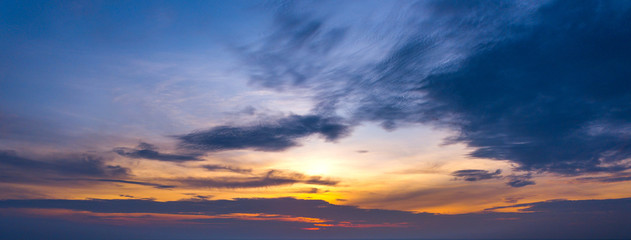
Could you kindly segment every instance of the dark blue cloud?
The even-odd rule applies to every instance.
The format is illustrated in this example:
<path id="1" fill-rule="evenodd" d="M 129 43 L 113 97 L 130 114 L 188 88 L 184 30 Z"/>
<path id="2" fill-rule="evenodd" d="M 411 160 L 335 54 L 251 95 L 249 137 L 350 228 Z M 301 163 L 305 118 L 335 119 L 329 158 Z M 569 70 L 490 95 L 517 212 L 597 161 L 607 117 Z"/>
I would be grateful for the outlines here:
<path id="1" fill-rule="evenodd" d="M 191 133 L 177 137 L 181 142 L 184 147 L 209 151 L 219 151 L 228 150 L 249 149 L 261 151 L 281 151 L 299 145 L 298 139 L 315 134 L 319 134 L 328 141 L 333 141 L 346 135 L 349 131 L 349 126 L 345 125 L 341 119 L 333 117 L 327 117 L 316 115 L 292 115 L 279 119 L 275 122 L 249 126 L 218 126 L 205 131 L 200 131 Z"/>
<path id="2" fill-rule="evenodd" d="M 495 170 L 497 171 L 492 172 L 485 170 L 469 169 L 465 169 L 467 170 L 461 170 L 455 171 L 450 174 L 455 177 L 457 178 L 455 179 L 461 179 L 467 181 L 477 181 L 491 179 L 496 178 L 500 178 L 501 176 L 501 170 L 499 169 Z"/>
<path id="3" fill-rule="evenodd" d="M 157 147 L 151 144 L 141 142 L 136 149 L 124 148 L 126 147 L 119 147 L 112 150 L 122 156 L 133 158 L 139 158 L 155 160 L 173 162 L 199 161 L 199 154 L 189 154 L 185 155 L 177 154 L 169 154 L 161 153 L 157 151 Z"/>
<path id="4" fill-rule="evenodd" d="M 520 34 L 517 38 L 499 42 L 471 56 L 455 71 L 431 75 L 419 82 L 418 91 L 426 95 L 432 116 L 443 119 L 449 116 L 454 116 L 449 125 L 461 133 L 451 141 L 462 142 L 476 149 L 470 155 L 474 157 L 508 160 L 519 163 L 522 170 L 541 170 L 567 174 L 603 171 L 621 171 L 629 166 L 602 166 L 606 163 L 615 163 L 631 156 L 631 149 L 627 143 L 630 135 L 631 106 L 627 103 L 631 98 L 631 92 L 624 90 L 630 88 L 631 62 L 627 56 L 631 53 L 631 49 L 627 43 L 631 38 L 631 11 L 617 8 L 614 2 L 586 1 L 576 4 L 565 0 L 544 6 L 534 13 L 541 23 L 515 32 L 507 22 L 506 34 Z"/>
<path id="5" fill-rule="evenodd" d="M 394 35 L 382 37 L 389 48 L 386 55 L 371 62 L 328 59 L 341 51 L 340 45 L 324 43 L 320 47 L 331 47 L 328 51 L 313 55 L 307 54 L 318 37 L 335 28 L 324 17 L 309 29 L 310 14 L 292 26 L 291 21 L 278 23 L 279 30 L 270 37 L 270 42 L 300 42 L 287 51 L 282 45 L 267 44 L 268 48 L 252 50 L 252 54 L 292 60 L 292 71 L 282 71 L 257 61 L 252 80 L 264 86 L 281 90 L 288 87 L 309 88 L 317 93 L 315 100 L 320 103 L 313 112 L 332 114 L 342 109 L 351 114 L 351 122 L 374 121 L 389 129 L 408 124 L 423 123 L 455 130 L 456 134 L 446 140 L 451 143 L 463 143 L 472 148 L 471 157 L 513 161 L 519 170 L 552 172 L 567 175 L 595 172 L 617 172 L 631 167 L 620 160 L 631 158 L 631 104 L 631 59 L 631 24 L 631 8 L 627 2 L 613 1 L 561 1 L 543 2 L 433 1 L 414 3 L 400 13 L 407 25 L 394 30 Z M 525 180 L 512 182 L 515 187 L 533 183 Z"/>

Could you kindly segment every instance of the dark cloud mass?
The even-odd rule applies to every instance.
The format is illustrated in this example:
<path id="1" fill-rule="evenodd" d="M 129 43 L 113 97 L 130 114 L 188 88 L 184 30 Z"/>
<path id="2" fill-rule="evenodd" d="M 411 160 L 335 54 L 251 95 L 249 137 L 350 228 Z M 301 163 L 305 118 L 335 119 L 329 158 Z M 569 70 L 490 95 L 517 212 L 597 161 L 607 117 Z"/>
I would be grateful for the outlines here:
<path id="1" fill-rule="evenodd" d="M 466 181 L 477 181 L 491 179 L 496 178 L 500 178 L 501 176 L 501 170 L 497 170 L 493 172 L 491 172 L 484 170 L 466 169 L 468 170 L 459 170 L 454 172 L 453 171 L 451 175 L 456 177 L 456 179 L 462 179 Z"/>
<path id="2" fill-rule="evenodd" d="M 196 161 L 200 160 L 199 155 L 193 154 L 186 155 L 170 154 L 159 153 L 157 147 L 151 144 L 141 142 L 135 149 L 120 147 L 113 149 L 113 151 L 122 156 L 133 158 L 139 158 L 155 160 L 164 161 L 175 162 Z"/>
<path id="3" fill-rule="evenodd" d="M 450 125 L 461 132 L 452 141 L 463 142 L 477 149 L 470 154 L 475 157 L 511 160 L 520 164 L 523 170 L 543 170 L 567 174 L 600 171 L 619 171 L 629 166 L 601 166 L 605 163 L 614 163 L 629 157 L 631 152 L 628 142 L 630 134 L 631 107 L 628 103 L 631 98 L 630 86 L 631 62 L 628 57 L 631 51 L 627 42 L 631 40 L 631 14 L 628 9 L 620 10 L 611 2 L 584 1 L 577 5 L 566 0 L 541 7 L 535 15 L 542 22 L 533 27 L 519 30 L 523 36 L 509 41 L 503 41 L 470 57 L 457 71 L 432 75 L 420 83 L 418 90 L 426 94 L 437 118 L 452 115 L 457 117 Z"/>
<path id="4" fill-rule="evenodd" d="M 310 88 L 318 93 L 316 100 L 320 103 L 314 112 L 331 114 L 341 110 L 349 113 L 349 106 L 354 106 L 351 112 L 353 121 L 374 121 L 389 129 L 412 123 L 427 123 L 454 130 L 458 133 L 446 140 L 452 143 L 464 143 L 473 149 L 471 157 L 513 161 L 518 164 L 518 170 L 551 172 L 570 175 L 592 172 L 617 172 L 631 167 L 620 160 L 631 158 L 631 80 L 631 3 L 618 1 L 560 1 L 527 3 L 499 1 L 431 1 L 411 4 L 402 16 L 408 17 L 405 27 L 393 28 L 396 44 L 391 44 L 387 55 L 370 63 L 359 61 L 325 61 L 341 49 L 345 35 L 340 35 L 335 42 L 320 40 L 338 28 L 328 25 L 325 18 L 318 19 L 305 14 L 304 18 L 285 18 L 287 9 L 279 9 L 278 28 L 263 46 L 247 52 L 260 57 L 253 60 L 252 81 L 273 89 L 284 89 L 288 87 Z M 220 127 L 210 131 L 183 136 L 184 141 L 214 149 L 251 148 L 261 150 L 282 150 L 295 145 L 294 137 L 317 131 L 297 131 L 303 134 L 269 134 L 270 128 L 246 128 Z M 269 58 L 291 60 L 291 65 L 271 64 Z M 236 136 L 252 135 L 252 142 L 239 143 Z M 522 186 L 533 183 L 527 180 L 516 180 L 509 185 Z M 312 55 L 307 53 L 320 49 L 328 49 Z M 274 142 L 270 147 L 262 142 Z M 281 129 L 271 128 L 274 133 Z"/>
<path id="5" fill-rule="evenodd" d="M 292 115 L 279 119 L 275 122 L 249 126 L 218 126 L 205 131 L 200 131 L 177 137 L 181 140 L 183 146 L 194 149 L 199 149 L 209 151 L 216 151 L 246 149 L 262 151 L 281 151 L 299 145 L 298 139 L 315 134 L 319 134 L 328 141 L 333 141 L 347 134 L 350 128 L 343 123 L 341 119 L 333 117 L 326 117 L 314 115 Z"/>

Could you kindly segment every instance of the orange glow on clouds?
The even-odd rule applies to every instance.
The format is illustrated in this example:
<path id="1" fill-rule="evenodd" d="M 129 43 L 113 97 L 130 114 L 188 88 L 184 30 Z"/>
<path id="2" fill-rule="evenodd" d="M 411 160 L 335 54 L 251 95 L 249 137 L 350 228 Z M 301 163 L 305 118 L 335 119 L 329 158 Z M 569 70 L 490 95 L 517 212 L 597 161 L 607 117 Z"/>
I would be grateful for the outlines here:
<path id="1" fill-rule="evenodd" d="M 318 218 L 302 217 L 298 217 L 287 215 L 272 214 L 258 213 L 232 213 L 228 214 L 224 214 L 212 216 L 209 216 L 209 218 L 218 218 L 246 220 L 261 221 L 261 220 L 266 221 L 277 221 L 294 222 L 317 223 L 327 222 L 331 220 L 320 219 Z"/>
<path id="2" fill-rule="evenodd" d="M 142 224 L 150 224 L 165 223 L 172 224 L 176 223 L 185 224 L 200 224 L 191 221 L 181 222 L 184 220 L 219 219 L 233 219 L 251 221 L 276 221 L 291 222 L 314 223 L 319 223 L 330 222 L 330 220 L 306 217 L 299 217 L 287 215 L 258 213 L 236 213 L 212 215 L 194 214 L 177 214 L 155 213 L 104 213 L 85 211 L 81 211 L 62 209 L 35 209 L 16 209 L 12 210 L 13 213 L 39 216 L 60 218 L 66 220 L 77 221 L 104 222 L 115 225 Z"/>
<path id="3" fill-rule="evenodd" d="M 47 217 L 79 222 L 105 223 L 115 225 L 145 225 L 198 224 L 206 224 L 189 220 L 218 219 L 232 219 L 248 221 L 276 221 L 287 222 L 310 223 L 314 226 L 300 229 L 314 231 L 326 228 L 394 228 L 409 227 L 408 223 L 403 222 L 399 223 L 354 223 L 347 221 L 338 221 L 309 217 L 303 217 L 277 214 L 255 213 L 234 213 L 213 215 L 195 214 L 144 213 L 106 213 L 60 209 L 50 209 L 29 208 L 25 209 L 7 209 L 3 214 L 12 215 L 26 215 L 42 217 Z"/>
<path id="4" fill-rule="evenodd" d="M 80 211 L 64 209 L 40 209 L 32 208 L 30 209 L 14 209 L 8 213 L 55 218 L 79 222 L 106 223 L 114 225 L 129 225 L 162 224 L 178 224 L 176 223 L 197 224 L 194 222 L 180 222 L 184 220 L 207 219 L 211 216 L 188 214 L 175 214 L 153 213 L 101 213 L 86 211 Z"/>

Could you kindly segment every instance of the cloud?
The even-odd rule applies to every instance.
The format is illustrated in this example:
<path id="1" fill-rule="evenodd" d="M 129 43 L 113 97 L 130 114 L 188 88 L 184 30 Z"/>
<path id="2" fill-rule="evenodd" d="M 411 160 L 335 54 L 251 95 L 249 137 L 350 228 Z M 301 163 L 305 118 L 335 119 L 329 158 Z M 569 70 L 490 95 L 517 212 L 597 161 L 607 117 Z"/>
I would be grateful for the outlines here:
<path id="1" fill-rule="evenodd" d="M 338 184 L 340 182 L 338 181 L 327 179 L 322 178 L 324 177 L 318 176 L 312 176 L 303 180 L 304 183 L 308 184 L 321 185 L 330 186 L 334 186 Z"/>
<path id="2" fill-rule="evenodd" d="M 208 165 L 202 165 L 201 167 L 206 169 L 210 171 L 225 171 L 237 173 L 251 173 L 252 171 L 252 169 L 244 169 L 242 168 L 229 166 L 223 165 L 210 164 Z"/>
<path id="3" fill-rule="evenodd" d="M 137 185 L 146 186 L 150 186 L 159 189 L 168 189 L 175 188 L 175 186 L 171 185 L 166 185 L 148 182 L 142 181 L 125 180 L 119 179 L 102 179 L 80 178 L 52 178 L 49 180 L 62 181 L 68 181 L 77 182 L 82 181 L 97 182 L 101 182 L 120 183 Z"/>
<path id="4" fill-rule="evenodd" d="M 138 158 L 156 160 L 163 161 L 176 162 L 195 161 L 199 161 L 199 155 L 194 154 L 192 155 L 164 154 L 157 151 L 157 147 L 151 144 L 142 142 L 135 149 L 120 147 L 113 149 L 113 151 L 122 156 L 133 158 Z"/>
<path id="5" fill-rule="evenodd" d="M 104 182 L 121 183 L 155 187 L 159 189 L 168 189 L 176 187 L 172 185 L 166 185 L 141 181 L 119 179 L 132 177 L 130 169 L 116 165 L 108 165 L 103 158 L 89 154 L 64 154 L 60 157 L 52 157 L 48 159 L 35 160 L 19 156 L 13 151 L 0 151 L 0 169 L 1 179 L 6 182 L 43 182 L 47 184 L 53 184 L 52 182 Z"/>
<path id="6" fill-rule="evenodd" d="M 109 179 L 94 179 L 93 181 L 107 182 L 122 183 L 139 185 L 146 186 L 150 186 L 154 187 L 158 189 L 168 189 L 173 188 L 176 186 L 169 185 L 165 185 L 153 183 L 146 182 L 132 181 L 127 180 Z"/>
<path id="7" fill-rule="evenodd" d="M 214 195 L 202 195 L 194 193 L 184 193 L 184 195 L 192 196 L 188 199 L 184 199 L 184 200 L 195 201 L 207 201 L 214 197 L 212 196 Z"/>
<path id="8" fill-rule="evenodd" d="M 488 204 L 488 199 L 501 199 L 506 192 L 507 188 L 499 187 L 495 184 L 458 184 L 428 187 L 414 188 L 392 188 L 382 192 L 372 193 L 360 193 L 352 199 L 348 199 L 350 204 L 361 206 L 366 206 L 382 208 L 387 208 L 390 206 L 395 206 L 400 209 L 415 209 L 418 211 L 423 211 L 429 209 L 438 209 L 435 211 L 444 211 L 445 206 L 455 206 L 461 209 L 469 209 L 473 207 Z"/>
<path id="9" fill-rule="evenodd" d="M 532 180 L 532 175 L 530 174 L 526 174 L 524 175 L 513 175 L 509 176 L 509 180 L 510 179 L 507 183 L 509 186 L 518 188 L 536 184 L 534 181 L 530 180 L 531 178 Z"/>
<path id="10" fill-rule="evenodd" d="M 631 95 L 615 89 L 629 87 L 627 66 L 620 62 L 631 50 L 624 42 L 631 37 L 631 32 L 625 28 L 615 28 L 630 15 L 619 13 L 606 3 L 586 2 L 581 5 L 568 6 L 566 2 L 558 2 L 541 8 L 537 13 L 542 23 L 524 29 L 517 38 L 500 42 L 494 46 L 469 57 L 457 71 L 428 76 L 419 87 L 419 91 L 425 93 L 437 117 L 443 118 L 449 115 L 458 117 L 450 123 L 451 127 L 459 130 L 460 134 L 451 140 L 455 142 L 463 142 L 476 149 L 470 155 L 474 157 L 510 160 L 517 163 L 525 170 L 543 170 L 566 174 L 602 171 L 621 171 L 624 167 L 602 167 L 601 163 L 614 162 L 627 158 L 631 152 L 624 142 L 631 132 L 627 131 L 631 109 L 623 104 Z M 579 28 L 570 24 L 579 22 L 586 23 L 585 28 Z M 558 15 L 556 9 L 573 9 Z"/>
<path id="11" fill-rule="evenodd" d="M 602 167 L 602 163 L 619 161 L 629 157 L 631 150 L 626 143 L 630 133 L 628 122 L 631 118 L 631 109 L 626 102 L 631 96 L 630 92 L 618 90 L 628 88 L 629 62 L 623 60 L 631 51 L 626 43 L 631 37 L 631 30 L 618 24 L 629 20 L 630 13 L 619 12 L 607 2 L 598 3 L 594 2 L 568 6 L 566 2 L 558 2 L 539 8 L 533 15 L 542 23 L 531 26 L 512 22 L 501 22 L 507 30 L 504 34 L 512 37 L 508 39 L 498 39 L 492 44 L 472 54 L 453 71 L 430 74 L 423 78 L 417 78 L 410 74 L 403 75 L 416 83 L 416 90 L 425 100 L 422 106 L 414 109 L 429 122 L 440 122 L 459 132 L 451 141 L 462 142 L 475 149 L 470 155 L 474 157 L 513 161 L 520 164 L 522 170 L 541 170 L 567 174 L 602 171 L 619 171 L 625 168 L 621 166 Z M 397 56 L 415 56 L 423 53 L 401 47 L 390 56 L 400 65 L 411 67 L 423 63 L 411 58 Z M 473 6 L 486 17 L 496 18 L 480 6 Z M 586 24 L 583 29 L 569 23 L 579 23 Z M 379 115 L 372 115 L 377 119 L 390 120 Z M 559 14 L 558 9 L 573 9 Z M 404 46 L 417 43 L 409 40 Z M 479 26 L 465 26 L 472 29 Z M 394 75 L 402 73 L 397 70 Z"/>
<path id="12" fill-rule="evenodd" d="M 279 119 L 275 122 L 249 126 L 218 126 L 205 131 L 199 131 L 176 137 L 181 141 L 182 146 L 193 149 L 197 149 L 209 151 L 221 151 L 228 150 L 249 149 L 261 151 L 281 151 L 299 145 L 298 139 L 315 134 L 319 134 L 328 141 L 333 141 L 346 135 L 349 131 L 349 127 L 343 123 L 341 119 L 333 117 L 325 117 L 317 115 L 292 115 Z"/>
<path id="13" fill-rule="evenodd" d="M 594 200 L 570 200 L 560 199 L 529 203 L 518 204 L 505 206 L 496 207 L 485 209 L 489 211 L 511 208 L 520 208 L 519 211 L 524 212 L 555 213 L 559 214 L 566 213 L 610 213 L 619 210 L 625 212 L 631 210 L 631 198 L 622 198 L 618 199 Z"/>
<path id="14" fill-rule="evenodd" d="M 577 180 L 582 181 L 593 181 L 607 183 L 618 182 L 631 181 L 631 173 L 627 172 L 623 173 L 615 173 L 607 176 L 591 177 L 585 177 L 577 178 Z"/>
<path id="15" fill-rule="evenodd" d="M 456 179 L 462 179 L 466 181 L 477 181 L 491 179 L 496 178 L 500 178 L 501 176 L 501 170 L 499 169 L 494 172 L 490 172 L 486 170 L 465 169 L 467 170 L 462 170 L 454 171 L 451 175 L 456 177 Z"/>
<path id="16" fill-rule="evenodd" d="M 346 37 L 347 30 L 343 27 L 329 27 L 323 18 L 308 14 L 300 14 L 295 11 L 300 9 L 299 3 L 291 3 L 277 9 L 274 19 L 273 33 L 268 36 L 259 44 L 252 46 L 242 47 L 243 58 L 249 71 L 252 83 L 266 87 L 281 90 L 290 87 L 303 86 L 321 78 L 330 77 L 329 66 L 325 64 L 331 50 L 342 43 Z"/>
<path id="17" fill-rule="evenodd" d="M 364 39 L 348 39 L 348 35 L 342 35 L 335 41 L 319 41 L 337 28 L 334 20 L 284 8 L 278 12 L 277 28 L 262 45 L 245 51 L 251 57 L 251 81 L 266 87 L 280 90 L 288 88 L 309 89 L 316 93 L 314 112 L 331 114 L 341 111 L 347 112 L 353 122 L 370 121 L 379 123 L 388 129 L 415 123 L 429 124 L 455 131 L 455 135 L 447 139 L 447 143 L 463 143 L 472 148 L 471 157 L 517 162 L 517 170 L 551 172 L 568 175 L 596 172 L 617 172 L 630 168 L 621 162 L 631 157 L 631 123 L 630 89 L 631 64 L 629 60 L 631 35 L 629 4 L 611 1 L 587 1 L 577 4 L 564 1 L 519 3 L 513 2 L 455 1 L 413 2 L 398 14 L 406 24 L 389 26 L 387 20 L 379 27 L 392 27 L 389 36 L 383 36 L 375 49 L 387 54 L 370 54 L 372 49 L 359 50 L 352 56 L 363 60 L 349 61 L 344 57 L 345 48 L 353 49 L 349 42 L 370 39 L 371 33 Z M 347 32 L 351 32 L 366 23 L 348 21 Z M 285 142 L 266 149 L 283 149 L 296 144 L 290 141 Z M 510 182 L 511 186 L 524 186 L 534 183 L 526 180 Z"/>
<path id="18" fill-rule="evenodd" d="M 105 160 L 100 157 L 88 154 L 68 154 L 62 157 L 48 159 L 34 160 L 19 156 L 15 151 L 0 151 L 0 172 L 4 176 L 0 177 L 6 181 L 17 181 L 44 180 L 45 178 L 66 177 L 124 177 L 129 175 L 130 169 L 116 165 L 106 165 Z"/>
<path id="19" fill-rule="evenodd" d="M 523 196 L 507 196 L 509 197 L 504 197 L 504 202 L 509 203 L 516 203 L 520 200 L 526 198 Z"/>
<path id="20" fill-rule="evenodd" d="M 277 170 L 270 170 L 260 176 L 248 177 L 227 177 L 205 178 L 189 178 L 177 179 L 175 181 L 190 187 L 215 188 L 253 188 L 277 186 L 290 185 L 299 183 L 316 185 L 333 186 L 337 185 L 340 182 L 328 179 L 325 179 L 320 176 L 307 176 L 303 174 L 294 172 L 289 172 Z"/>
<path id="21" fill-rule="evenodd" d="M 304 190 L 300 191 L 297 192 L 301 193 L 313 193 L 311 194 L 322 192 L 320 189 L 316 188 L 312 188 Z"/>
<path id="22" fill-rule="evenodd" d="M 39 160 L 33 160 L 19 156 L 13 151 L 0 151 L 0 178 L 5 182 L 44 182 L 48 184 L 52 182 L 104 182 L 130 184 L 153 187 L 159 189 L 168 189 L 180 187 L 225 188 L 253 188 L 268 187 L 297 184 L 305 184 L 327 186 L 336 186 L 339 181 L 319 176 L 311 176 L 296 172 L 280 170 L 270 170 L 260 173 L 252 173 L 252 170 L 229 166 L 219 165 L 201 165 L 211 171 L 228 171 L 247 175 L 243 176 L 229 177 L 189 178 L 167 178 L 157 179 L 161 182 L 172 183 L 168 184 L 150 182 L 134 179 L 130 173 L 130 169 L 116 165 L 107 165 L 102 158 L 87 154 L 79 155 L 65 154 L 64 157 Z"/>

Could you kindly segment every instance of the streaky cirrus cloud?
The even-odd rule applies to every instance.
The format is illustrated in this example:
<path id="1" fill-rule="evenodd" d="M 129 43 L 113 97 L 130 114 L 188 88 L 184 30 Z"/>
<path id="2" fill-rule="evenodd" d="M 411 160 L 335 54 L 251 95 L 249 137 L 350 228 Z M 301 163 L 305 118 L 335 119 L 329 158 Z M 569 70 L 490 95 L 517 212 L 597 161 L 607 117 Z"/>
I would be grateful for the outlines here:
<path id="1" fill-rule="evenodd" d="M 262 43 L 251 46 L 242 47 L 242 53 L 251 77 L 251 83 L 279 90 L 285 90 L 292 87 L 301 87 L 307 84 L 312 84 L 314 80 L 322 80 L 332 77 L 335 72 L 327 72 L 332 69 L 322 60 L 328 60 L 332 50 L 344 42 L 348 29 L 344 27 L 328 27 L 326 19 L 308 14 L 296 14 L 292 11 L 301 3 L 289 3 L 279 8 L 274 17 L 272 34 L 266 37 Z"/>
<path id="2" fill-rule="evenodd" d="M 340 118 L 334 117 L 327 117 L 315 115 L 292 115 L 278 119 L 273 122 L 261 123 L 257 125 L 243 126 L 219 126 L 203 131 L 199 131 L 176 137 L 181 141 L 181 145 L 187 148 L 211 151 L 221 151 L 230 150 L 249 149 L 261 151 L 281 151 L 299 145 L 298 139 L 306 137 L 315 134 L 319 134 L 328 141 L 334 141 L 341 137 L 345 136 L 349 131 L 349 127 Z"/>

